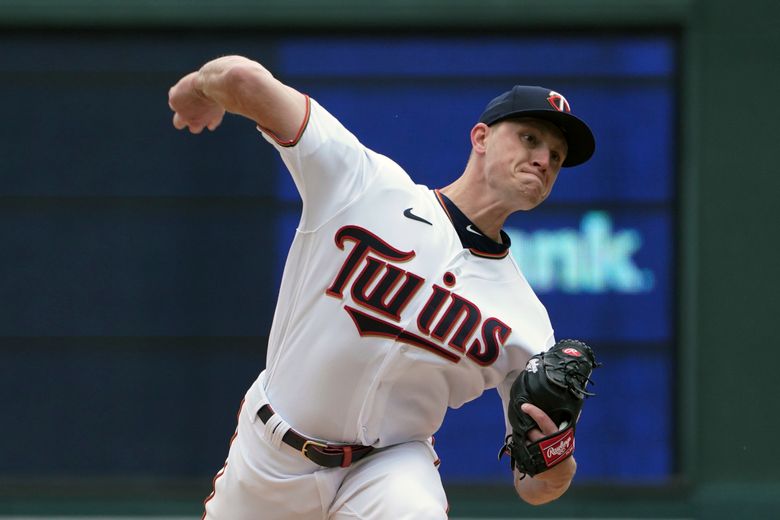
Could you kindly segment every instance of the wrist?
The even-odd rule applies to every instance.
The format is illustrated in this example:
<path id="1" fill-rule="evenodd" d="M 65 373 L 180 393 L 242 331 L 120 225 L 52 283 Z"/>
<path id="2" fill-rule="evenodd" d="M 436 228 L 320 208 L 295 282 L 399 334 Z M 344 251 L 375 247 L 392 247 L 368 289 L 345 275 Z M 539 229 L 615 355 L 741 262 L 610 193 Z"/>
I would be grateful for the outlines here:
<path id="1" fill-rule="evenodd" d="M 206 84 L 207 80 L 206 75 L 201 68 L 200 70 L 192 74 L 191 83 L 191 88 L 194 94 L 199 98 L 206 101 L 213 101 L 206 93 Z"/>

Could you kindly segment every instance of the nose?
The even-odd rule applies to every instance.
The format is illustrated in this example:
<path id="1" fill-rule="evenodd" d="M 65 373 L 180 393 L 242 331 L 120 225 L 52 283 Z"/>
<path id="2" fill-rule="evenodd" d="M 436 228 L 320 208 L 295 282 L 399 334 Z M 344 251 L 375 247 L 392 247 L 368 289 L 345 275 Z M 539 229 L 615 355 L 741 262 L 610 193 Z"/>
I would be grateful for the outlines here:
<path id="1" fill-rule="evenodd" d="M 540 147 L 533 151 L 535 152 L 532 158 L 533 165 L 540 168 L 544 171 L 549 167 L 551 153 L 548 147 Z"/>

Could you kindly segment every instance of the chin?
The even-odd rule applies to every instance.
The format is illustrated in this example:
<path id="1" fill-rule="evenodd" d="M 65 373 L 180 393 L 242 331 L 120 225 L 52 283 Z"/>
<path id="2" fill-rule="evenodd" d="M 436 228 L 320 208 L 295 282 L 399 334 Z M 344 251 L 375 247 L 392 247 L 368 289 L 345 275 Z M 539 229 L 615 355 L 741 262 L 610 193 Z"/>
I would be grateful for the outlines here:
<path id="1" fill-rule="evenodd" d="M 518 205 L 518 211 L 528 211 L 532 210 L 540 205 L 542 201 L 536 202 L 529 201 L 525 201 L 525 202 Z"/>
<path id="2" fill-rule="evenodd" d="M 533 209 L 537 207 L 543 203 L 546 198 L 545 196 L 540 194 L 541 195 L 523 197 L 523 198 L 518 205 L 519 210 L 524 211 L 528 211 Z"/>
<path id="3" fill-rule="evenodd" d="M 530 210 L 538 206 L 547 199 L 547 195 L 540 185 L 535 185 L 531 186 L 527 185 L 518 193 L 519 202 L 518 203 L 518 208 L 525 211 Z"/>

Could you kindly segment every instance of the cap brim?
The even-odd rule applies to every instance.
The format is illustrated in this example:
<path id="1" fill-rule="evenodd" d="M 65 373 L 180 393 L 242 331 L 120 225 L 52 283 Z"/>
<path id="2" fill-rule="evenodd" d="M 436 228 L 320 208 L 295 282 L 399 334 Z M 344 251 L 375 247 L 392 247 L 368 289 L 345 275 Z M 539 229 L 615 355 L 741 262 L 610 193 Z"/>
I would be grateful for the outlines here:
<path id="1" fill-rule="evenodd" d="M 566 158 L 561 167 L 570 167 L 580 165 L 591 158 L 595 150 L 595 137 L 586 123 L 570 113 L 551 110 L 521 110 L 506 115 L 490 124 L 512 118 L 531 117 L 547 120 L 554 124 L 562 131 L 567 142 L 568 149 Z"/>

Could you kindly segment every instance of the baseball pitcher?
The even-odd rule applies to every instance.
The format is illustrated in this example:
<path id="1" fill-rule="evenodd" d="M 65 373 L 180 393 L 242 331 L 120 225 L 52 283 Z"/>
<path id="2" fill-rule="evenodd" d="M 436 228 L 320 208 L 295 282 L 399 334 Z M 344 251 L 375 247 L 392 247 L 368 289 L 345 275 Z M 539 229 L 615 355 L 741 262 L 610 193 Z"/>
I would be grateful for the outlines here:
<path id="1" fill-rule="evenodd" d="M 278 151 L 299 191 L 304 206 L 287 259 L 269 339 L 266 366 L 244 397 L 225 466 L 217 474 L 202 518 L 212 520 L 447 519 L 448 504 L 437 468 L 439 461 L 431 441 L 449 407 L 456 408 L 495 387 L 502 398 L 507 429 L 502 452 L 508 454 L 518 495 L 533 505 L 557 499 L 567 490 L 575 472 L 574 431 L 595 359 L 589 346 L 576 341 L 556 343 L 548 315 L 509 253 L 510 239 L 501 229 L 509 214 L 533 209 L 548 197 L 561 169 L 586 162 L 596 149 L 593 135 L 562 94 L 543 87 L 517 86 L 490 101 L 470 132 L 471 153 L 461 176 L 438 190 L 416 184 L 395 161 L 366 147 L 316 100 L 280 82 L 260 64 L 241 56 L 219 57 L 180 79 L 168 92 L 174 127 L 195 133 L 218 128 L 226 112 L 253 119 L 261 137 Z"/>

